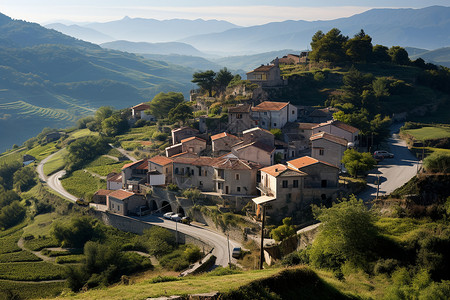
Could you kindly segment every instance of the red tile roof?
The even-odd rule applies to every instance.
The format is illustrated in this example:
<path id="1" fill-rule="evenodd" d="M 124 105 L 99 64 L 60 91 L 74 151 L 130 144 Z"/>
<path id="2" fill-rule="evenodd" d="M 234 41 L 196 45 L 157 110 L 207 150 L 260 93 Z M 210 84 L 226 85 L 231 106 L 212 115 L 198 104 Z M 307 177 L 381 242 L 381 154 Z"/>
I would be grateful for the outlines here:
<path id="1" fill-rule="evenodd" d="M 359 131 L 359 129 L 347 124 L 340 121 L 334 120 L 332 120 L 327 122 L 321 123 L 313 127 L 314 128 L 319 128 L 325 126 L 332 125 L 346 131 L 353 133 L 355 133 Z"/>
<path id="2" fill-rule="evenodd" d="M 223 138 L 228 136 L 229 137 L 236 139 L 240 139 L 234 135 L 230 134 L 226 132 L 224 132 L 211 136 L 211 139 L 212 141 Z"/>
<path id="3" fill-rule="evenodd" d="M 188 141 L 195 140 L 195 139 L 201 141 L 206 142 L 205 140 L 195 136 L 194 136 L 192 137 L 191 137 L 181 140 L 181 143 L 190 142 Z"/>
<path id="4" fill-rule="evenodd" d="M 134 195 L 135 195 L 135 193 L 123 190 L 116 190 L 108 194 L 109 197 L 113 197 L 120 200 L 124 200 Z"/>
<path id="5" fill-rule="evenodd" d="M 101 189 L 97 191 L 94 195 L 100 196 L 104 196 L 108 195 L 113 192 L 115 191 L 113 190 L 111 190 Z"/>
<path id="6" fill-rule="evenodd" d="M 136 168 L 142 169 L 140 164 L 141 164 L 145 163 L 144 164 L 148 165 L 147 159 L 143 159 L 135 162 L 128 163 L 124 165 L 123 164 L 122 170 L 123 170 L 132 166 L 137 165 L 139 166 Z"/>
<path id="7" fill-rule="evenodd" d="M 270 133 L 268 134 L 273 135 L 270 131 L 260 127 L 253 127 L 255 128 L 248 129 L 242 132 L 242 134 L 246 134 L 251 133 L 255 131 L 262 131 L 266 133 Z"/>
<path id="8" fill-rule="evenodd" d="M 290 103 L 286 102 L 279 102 L 265 101 L 252 108 L 252 111 L 278 111 L 282 109 L 288 105 Z"/>
<path id="9" fill-rule="evenodd" d="M 217 159 L 213 166 L 214 167 L 220 169 L 245 170 L 256 170 L 261 168 L 261 165 L 246 160 L 242 160 L 238 158 L 221 158 Z"/>
<path id="10" fill-rule="evenodd" d="M 331 166 L 335 168 L 339 168 L 338 167 L 332 164 L 322 161 L 316 159 L 308 156 L 303 156 L 305 157 L 298 158 L 287 162 L 289 166 L 290 165 L 291 165 L 297 169 L 299 169 L 303 168 L 307 166 L 313 165 L 319 163 L 325 164 L 329 166 Z"/>
<path id="11" fill-rule="evenodd" d="M 145 103 L 141 103 L 137 105 L 132 107 L 132 109 L 139 111 L 142 111 L 150 109 L 150 105 L 149 105 Z"/>
<path id="12" fill-rule="evenodd" d="M 202 166 L 212 166 L 217 160 L 217 158 L 215 158 L 203 156 L 204 157 L 194 157 L 196 158 L 188 157 L 180 157 L 174 158 L 174 163 L 189 164 L 189 165 Z"/>
<path id="13" fill-rule="evenodd" d="M 316 123 L 299 123 L 299 124 L 298 128 L 301 129 L 306 130 L 310 130 L 314 128 L 316 126 L 320 124 Z"/>
<path id="14" fill-rule="evenodd" d="M 115 172 L 108 174 L 107 177 L 107 181 L 118 182 L 122 182 L 122 174 L 118 173 L 113 173 Z"/>
<path id="15" fill-rule="evenodd" d="M 324 138 L 323 139 L 342 145 L 342 146 L 346 146 L 348 145 L 348 141 L 346 139 L 330 134 L 326 132 L 318 132 L 320 133 L 313 134 L 310 138 L 311 141 L 320 139 Z"/>
<path id="16" fill-rule="evenodd" d="M 259 67 L 250 72 L 246 73 L 249 74 L 247 73 L 258 72 L 266 72 L 270 70 L 276 66 L 274 65 L 263 65 Z"/>
<path id="17" fill-rule="evenodd" d="M 187 151 L 180 153 L 170 156 L 171 160 L 172 159 L 179 157 L 188 157 L 192 158 L 197 157 L 199 156 L 195 154 Z"/>
<path id="18" fill-rule="evenodd" d="M 136 169 L 138 169 L 143 170 L 148 169 L 148 160 L 146 159 L 139 165 L 138 165 Z"/>
<path id="19" fill-rule="evenodd" d="M 167 165 L 173 162 L 174 161 L 170 158 L 163 156 L 156 156 L 149 159 L 149 161 L 153 163 L 158 165 L 163 166 Z"/>
<path id="20" fill-rule="evenodd" d="M 245 148 L 250 147 L 252 146 L 260 149 L 268 153 L 272 153 L 275 149 L 275 148 L 269 145 L 265 144 L 261 142 L 254 142 L 247 144 L 233 150 L 238 151 Z"/>
<path id="21" fill-rule="evenodd" d="M 182 127 L 175 129 L 173 129 L 172 132 L 184 131 L 185 130 L 190 130 L 198 132 L 198 130 L 197 129 L 185 126 L 186 127 Z"/>
<path id="22" fill-rule="evenodd" d="M 261 172 L 264 172 L 274 177 L 277 177 L 281 175 L 286 172 L 290 172 L 292 176 L 301 176 L 308 175 L 305 173 L 294 169 L 282 164 L 277 164 L 271 166 L 260 169 Z"/>

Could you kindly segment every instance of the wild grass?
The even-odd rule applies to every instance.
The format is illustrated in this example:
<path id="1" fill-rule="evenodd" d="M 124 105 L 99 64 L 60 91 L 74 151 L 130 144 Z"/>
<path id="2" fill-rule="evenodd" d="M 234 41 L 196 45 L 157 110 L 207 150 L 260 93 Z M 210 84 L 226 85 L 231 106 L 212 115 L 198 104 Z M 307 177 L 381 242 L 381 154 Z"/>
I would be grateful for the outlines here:
<path id="1" fill-rule="evenodd" d="M 246 284 L 254 280 L 271 276 L 279 272 L 281 269 L 267 269 L 265 270 L 260 270 L 244 272 L 241 274 L 236 274 L 220 276 L 212 276 L 204 275 L 184 277 L 177 281 L 161 282 L 155 284 L 148 280 L 137 282 L 128 286 L 122 285 L 118 285 L 108 288 L 95 289 L 82 294 L 68 295 L 67 298 L 74 299 L 144 299 L 150 297 L 204 293 L 215 291 L 226 292 Z"/>
<path id="2" fill-rule="evenodd" d="M 380 229 L 382 234 L 386 235 L 398 241 L 405 241 L 411 238 L 415 233 L 419 231 L 424 227 L 431 225 L 430 221 L 424 219 L 402 218 L 381 218 L 376 222 L 376 226 Z"/>
<path id="3" fill-rule="evenodd" d="M 100 134 L 97 132 L 93 132 L 86 128 L 84 129 L 76 130 L 70 134 L 70 137 L 76 139 L 87 136 L 97 136 Z"/>
<path id="4" fill-rule="evenodd" d="M 1 237 L 0 240 L 0 254 L 15 252 L 19 252 L 21 250 L 17 245 L 17 243 L 21 236 L 23 232 L 24 231 L 20 230 L 9 235 Z"/>
<path id="5" fill-rule="evenodd" d="M 69 152 L 64 148 L 56 154 L 49 160 L 44 164 L 43 169 L 44 173 L 48 176 L 58 171 L 63 169 L 65 166 L 65 160 L 64 162 L 65 155 Z"/>
<path id="6" fill-rule="evenodd" d="M 26 150 L 24 149 L 13 153 L 12 152 L 6 153 L 0 156 L 0 165 L 5 164 L 9 164 L 9 163 L 17 161 L 22 162 L 22 156 L 25 154 Z"/>
<path id="7" fill-rule="evenodd" d="M 81 263 L 85 258 L 85 256 L 83 255 L 67 255 L 63 256 L 60 256 L 56 258 L 56 263 L 60 264 L 64 264 Z"/>
<path id="8" fill-rule="evenodd" d="M 0 264 L 0 279 L 14 280 L 21 281 L 38 281 L 47 280 L 62 279 L 65 277 L 64 272 L 64 268 L 60 266 L 45 262 L 12 262 L 5 264 Z"/>
<path id="9" fill-rule="evenodd" d="M 64 224 L 70 221 L 70 219 L 55 212 L 40 214 L 34 217 L 33 221 L 26 227 L 24 228 L 24 232 L 23 236 L 32 235 L 36 237 L 41 236 L 48 236 L 50 232 L 53 223 L 56 221 L 64 223 Z"/>
<path id="10" fill-rule="evenodd" d="M 56 240 L 51 237 L 46 236 L 42 236 L 34 239 L 24 241 L 24 246 L 28 249 L 32 250 L 33 251 L 39 251 L 45 248 L 52 247 L 58 247 L 59 245 Z"/>
<path id="11" fill-rule="evenodd" d="M 77 170 L 69 175 L 69 176 L 61 180 L 63 187 L 70 193 L 76 196 L 81 198 L 87 195 L 91 195 L 95 193 L 99 189 L 106 189 L 106 182 L 82 170 Z"/>
<path id="12" fill-rule="evenodd" d="M 131 161 L 123 161 L 119 162 L 115 160 L 108 157 L 103 156 L 99 156 L 99 157 L 85 166 L 85 170 L 86 169 L 102 176 L 107 176 L 109 173 L 114 172 L 120 173 L 121 169 L 123 165 L 130 162 Z"/>
<path id="13" fill-rule="evenodd" d="M 48 156 L 49 155 L 57 151 L 58 150 L 56 147 L 56 142 L 52 142 L 44 145 L 39 145 L 33 148 L 26 153 L 27 154 L 34 156 L 37 160 L 41 160 Z"/>

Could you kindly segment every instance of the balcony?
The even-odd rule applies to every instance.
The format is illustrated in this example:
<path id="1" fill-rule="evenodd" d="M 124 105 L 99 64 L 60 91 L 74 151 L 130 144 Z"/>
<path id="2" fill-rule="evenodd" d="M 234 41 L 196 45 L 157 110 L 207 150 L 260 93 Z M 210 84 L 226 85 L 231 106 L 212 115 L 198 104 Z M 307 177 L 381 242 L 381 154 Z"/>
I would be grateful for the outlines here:
<path id="1" fill-rule="evenodd" d="M 213 176 L 213 181 L 217 181 L 224 182 L 225 180 L 223 177 L 216 175 Z"/>
<path id="2" fill-rule="evenodd" d="M 257 187 L 257 189 L 261 191 L 261 193 L 265 194 L 266 195 L 273 196 L 274 194 L 272 190 L 268 187 L 264 186 L 262 183 L 258 183 L 256 187 Z"/>

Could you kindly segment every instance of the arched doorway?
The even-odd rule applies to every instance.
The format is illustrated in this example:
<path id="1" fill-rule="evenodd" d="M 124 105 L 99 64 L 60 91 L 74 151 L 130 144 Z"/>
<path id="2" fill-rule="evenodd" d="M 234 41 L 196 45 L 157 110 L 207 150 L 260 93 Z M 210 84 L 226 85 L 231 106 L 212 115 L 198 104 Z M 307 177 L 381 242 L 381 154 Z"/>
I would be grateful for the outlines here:
<path id="1" fill-rule="evenodd" d="M 184 209 L 180 206 L 178 206 L 177 213 L 182 216 L 186 216 L 185 215 Z"/>
<path id="2" fill-rule="evenodd" d="M 154 211 L 158 209 L 157 204 L 155 200 L 150 200 L 149 205 L 149 207 L 150 211 Z"/>
<path id="3" fill-rule="evenodd" d="M 164 214 L 164 213 L 171 212 L 172 210 L 172 209 L 169 202 L 165 201 L 164 200 L 161 204 L 160 212 Z"/>

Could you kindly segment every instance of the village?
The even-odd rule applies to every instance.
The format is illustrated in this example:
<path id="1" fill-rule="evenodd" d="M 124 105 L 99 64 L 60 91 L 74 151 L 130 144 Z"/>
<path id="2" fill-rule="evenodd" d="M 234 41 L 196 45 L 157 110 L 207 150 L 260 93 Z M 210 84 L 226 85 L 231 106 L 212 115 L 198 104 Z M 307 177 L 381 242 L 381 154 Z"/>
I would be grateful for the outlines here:
<path id="1" fill-rule="evenodd" d="M 140 215 L 152 212 L 162 213 L 173 212 L 185 217 L 187 208 L 179 201 L 155 199 L 153 190 L 164 187 L 175 187 L 182 190 L 194 188 L 200 190 L 203 196 L 212 199 L 233 211 L 241 211 L 245 206 L 256 219 L 261 219 L 260 205 L 251 200 L 265 195 L 273 200 L 266 207 L 266 214 L 276 221 L 290 216 L 297 221 L 302 221 L 303 210 L 313 204 L 329 204 L 347 192 L 339 181 L 339 174 L 345 172 L 345 168 L 341 161 L 345 150 L 349 148 L 359 149 L 359 129 L 332 118 L 334 110 L 329 108 L 319 109 L 295 106 L 288 102 L 281 102 L 262 100 L 243 103 L 227 108 L 228 118 L 227 123 L 220 126 L 208 126 L 207 117 L 200 116 L 199 128 L 184 126 L 171 130 L 171 145 L 165 149 L 165 156 L 160 155 L 140 160 L 124 165 L 121 173 L 112 173 L 107 176 L 107 189 L 97 191 L 92 199 L 96 206 L 103 205 L 106 211 L 122 215 Z M 257 84 L 261 90 L 286 84 L 280 75 L 279 61 L 293 58 L 307 60 L 307 52 L 299 55 L 289 55 L 281 59 L 276 58 L 271 64 L 263 65 L 248 73 L 246 78 L 251 82 Z M 155 121 L 154 117 L 145 113 L 149 108 L 148 104 L 142 103 L 132 107 L 132 118 L 136 121 L 141 119 Z M 191 100 L 201 104 L 196 91 L 191 91 Z M 275 137 L 273 129 L 277 129 Z"/>

